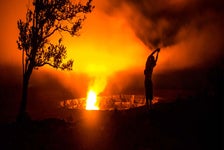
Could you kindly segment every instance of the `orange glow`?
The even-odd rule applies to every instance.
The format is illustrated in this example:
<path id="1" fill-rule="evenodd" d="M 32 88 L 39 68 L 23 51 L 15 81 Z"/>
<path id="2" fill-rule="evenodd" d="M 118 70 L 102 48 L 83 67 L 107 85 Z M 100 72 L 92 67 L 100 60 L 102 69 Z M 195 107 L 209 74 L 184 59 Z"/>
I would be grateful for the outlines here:
<path id="1" fill-rule="evenodd" d="M 44 82 L 46 78 L 43 72 L 47 72 L 57 79 L 60 84 L 74 97 L 85 97 L 90 88 L 94 90 L 98 96 L 102 92 L 111 94 L 118 93 L 128 86 L 133 86 L 128 83 L 135 81 L 143 88 L 144 77 L 143 72 L 145 66 L 145 62 L 152 49 L 148 47 L 142 42 L 137 33 L 144 33 L 147 35 L 154 36 L 154 32 L 148 31 L 143 27 L 152 27 L 154 23 L 140 15 L 138 11 L 134 9 L 129 5 L 124 5 L 121 10 L 113 12 L 106 8 L 111 5 L 110 1 L 93 0 L 94 5 L 96 6 L 92 13 L 87 15 L 87 18 L 84 22 L 79 37 L 72 37 L 64 32 L 51 37 L 50 42 L 57 42 L 59 37 L 63 39 L 62 43 L 67 47 L 67 59 L 74 59 L 73 71 L 67 72 L 62 72 L 46 66 L 34 72 L 30 83 L 34 85 L 40 82 Z M 193 66 L 200 65 L 209 60 L 219 55 L 217 49 L 222 49 L 222 35 L 214 23 L 210 23 L 199 31 L 197 26 L 193 27 L 198 23 L 192 23 L 180 29 L 175 39 L 176 43 L 167 47 L 162 47 L 157 64 L 154 71 L 154 74 L 167 72 L 171 70 L 185 69 Z M 0 64 L 3 66 L 14 65 L 21 68 L 21 51 L 18 50 L 16 42 L 18 35 L 18 30 L 16 26 L 16 21 L 20 18 L 24 20 L 27 8 L 31 7 L 33 3 L 23 0 L 19 3 L 14 0 L 10 1 L 1 1 L 0 10 L 2 14 L 7 14 L 1 16 L 0 33 L 1 49 Z M 163 35 L 163 30 L 173 26 L 166 19 L 160 18 L 158 24 L 158 29 Z M 177 0 L 171 0 L 168 4 L 178 6 L 184 4 L 185 1 Z M 91 82 L 95 82 L 99 79 L 102 84 L 97 83 L 97 88 L 91 86 Z M 133 78 L 131 74 L 140 74 L 139 78 Z M 122 76 L 116 74 L 125 70 L 125 72 Z M 140 38 L 144 40 L 148 36 Z M 202 17 L 201 20 L 208 20 Z"/>
<path id="2" fill-rule="evenodd" d="M 97 105 L 97 97 L 96 93 L 92 90 L 91 89 L 88 93 L 86 103 L 86 110 L 99 110 L 99 107 Z"/>
<path id="3" fill-rule="evenodd" d="M 72 38 L 71 36 L 67 35 L 62 36 L 67 40 L 63 41 L 67 48 L 68 52 L 68 58 L 74 59 L 73 72 L 85 74 L 89 79 L 87 84 L 98 94 L 105 91 L 104 90 L 107 85 L 109 77 L 114 76 L 117 72 L 129 69 L 137 68 L 141 71 L 144 67 L 145 61 L 148 55 L 147 47 L 137 38 L 134 32 L 128 24 L 126 20 L 121 16 L 109 16 L 96 8 L 91 14 L 89 14 L 87 19 L 85 20 L 83 28 L 81 31 L 81 36 Z M 79 93 L 85 92 L 90 89 L 83 89 L 83 90 L 79 87 Z M 119 77 L 117 77 L 116 81 L 119 81 Z M 65 83 L 67 87 L 71 85 Z M 63 77 L 63 85 L 65 81 Z M 75 89 L 70 87 L 67 89 Z M 92 82 L 98 82 L 93 84 Z M 122 85 L 122 83 L 119 84 Z"/>
<path id="4" fill-rule="evenodd" d="M 95 78 L 91 81 L 89 87 L 91 88 L 89 88 L 90 90 L 88 91 L 86 103 L 86 110 L 99 110 L 98 103 L 100 102 L 97 102 L 97 95 L 101 92 L 103 91 L 106 86 L 107 82 L 105 77 L 99 77 Z"/>
<path id="5" fill-rule="evenodd" d="M 99 10 L 95 9 L 92 13 L 88 15 L 88 19 L 85 20 L 84 25 L 81 32 L 81 36 L 77 38 L 73 38 L 69 36 L 64 36 L 66 40 L 63 41 L 66 46 L 68 50 L 68 58 L 72 58 L 75 60 L 73 69 L 75 72 L 79 72 L 87 74 L 91 76 L 96 77 L 102 76 L 107 77 L 114 74 L 115 72 L 123 70 L 129 68 L 138 68 L 142 67 L 148 54 L 147 48 L 136 36 L 134 32 L 128 24 L 126 20 L 121 16 L 109 16 Z"/>
<path id="6" fill-rule="evenodd" d="M 152 104 L 155 104 L 159 102 L 159 97 L 154 97 L 152 101 Z"/>

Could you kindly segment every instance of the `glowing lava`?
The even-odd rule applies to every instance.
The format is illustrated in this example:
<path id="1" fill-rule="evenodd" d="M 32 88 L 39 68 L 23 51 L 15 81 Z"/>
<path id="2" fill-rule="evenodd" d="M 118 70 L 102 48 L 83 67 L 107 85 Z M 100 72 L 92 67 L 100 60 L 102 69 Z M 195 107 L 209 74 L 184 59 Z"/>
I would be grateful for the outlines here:
<path id="1" fill-rule="evenodd" d="M 97 105 L 97 97 L 96 93 L 92 90 L 91 89 L 88 93 L 86 103 L 86 110 L 99 110 L 99 107 Z"/>

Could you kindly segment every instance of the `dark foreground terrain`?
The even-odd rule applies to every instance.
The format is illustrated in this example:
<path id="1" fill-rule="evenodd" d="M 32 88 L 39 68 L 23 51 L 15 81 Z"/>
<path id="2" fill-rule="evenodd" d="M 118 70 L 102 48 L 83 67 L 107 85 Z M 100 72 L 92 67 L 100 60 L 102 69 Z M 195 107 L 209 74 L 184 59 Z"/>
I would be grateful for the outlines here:
<path id="1" fill-rule="evenodd" d="M 145 107 L 134 108 L 129 110 L 117 111 L 102 111 L 66 110 L 59 110 L 63 113 L 67 113 L 69 117 L 65 120 L 62 119 L 52 118 L 41 120 L 36 120 L 21 124 L 12 122 L 10 123 L 2 123 L 0 127 L 0 149 L 27 149 L 31 150 L 39 149 L 43 150 L 48 149 L 79 150 L 83 149 L 89 150 L 100 149 L 112 150 L 116 149 L 163 150 L 186 150 L 213 149 L 215 150 L 222 149 L 222 137 L 223 133 L 222 126 L 222 114 L 221 110 L 222 106 L 217 97 L 204 97 L 189 97 L 186 99 L 177 99 L 176 101 L 168 103 L 159 103 L 153 106 L 155 110 L 147 111 Z"/>

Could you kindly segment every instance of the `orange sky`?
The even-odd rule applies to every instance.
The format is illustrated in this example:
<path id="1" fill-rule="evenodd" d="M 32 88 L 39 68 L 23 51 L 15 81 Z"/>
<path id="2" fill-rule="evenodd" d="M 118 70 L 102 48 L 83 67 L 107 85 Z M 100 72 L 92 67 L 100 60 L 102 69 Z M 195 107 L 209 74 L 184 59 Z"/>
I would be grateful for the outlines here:
<path id="1" fill-rule="evenodd" d="M 50 73 L 58 79 L 65 86 L 71 89 L 77 89 L 72 81 L 76 79 L 76 74 L 84 74 L 93 79 L 92 81 L 89 81 L 89 88 L 95 84 L 100 85 L 97 88 L 98 92 L 103 91 L 104 87 L 106 87 L 109 77 L 120 71 L 129 70 L 142 73 L 144 68 L 146 59 L 153 49 L 152 48 L 148 48 L 141 38 L 139 38 L 138 33 L 144 33 L 148 36 L 157 37 L 157 34 L 162 34 L 164 29 L 172 28 L 172 25 L 165 19 L 159 19 L 159 25 L 154 31 L 150 32 L 144 28 L 147 27 L 152 27 L 152 20 L 148 19 L 144 16 L 133 6 L 125 3 L 120 7 L 110 11 L 110 8 L 114 6 L 109 0 L 107 1 L 94 0 L 95 8 L 93 12 L 87 16 L 87 20 L 84 22 L 80 37 L 71 37 L 67 35 L 63 35 L 63 41 L 68 51 L 68 58 L 74 59 L 73 72 L 56 72 L 46 67 L 43 69 L 39 70 L 34 74 L 37 78 L 42 71 Z M 203 26 L 200 30 L 197 27 L 197 22 L 204 22 L 205 19 L 213 18 L 217 15 L 206 11 L 206 15 L 199 18 L 192 18 L 192 21 L 187 25 L 180 28 L 174 38 L 176 43 L 166 46 L 159 44 L 159 46 L 162 46 L 161 51 L 157 65 L 155 69 L 155 74 L 178 69 L 184 69 L 200 65 L 214 57 L 219 56 L 222 43 L 222 36 L 217 29 L 220 25 L 209 22 Z M 0 48 L 1 52 L 0 59 L 0 64 L 6 64 L 21 67 L 21 54 L 17 47 L 16 41 L 18 36 L 18 31 L 16 22 L 20 18 L 24 18 L 27 6 L 28 6 L 28 0 L 22 0 L 19 2 L 15 0 L 9 1 L 0 1 L 1 22 L 0 25 L 0 38 L 1 44 Z M 178 8 L 178 7 L 189 4 L 187 1 L 182 1 L 172 0 L 169 4 Z M 156 11 L 166 8 L 165 4 L 161 9 L 157 7 Z"/>
<path id="2" fill-rule="evenodd" d="M 107 78 L 117 72 L 129 68 L 139 68 L 143 69 L 145 61 L 149 52 L 142 42 L 138 39 L 124 18 L 117 16 L 109 16 L 102 12 L 96 3 L 96 7 L 92 13 L 87 18 L 83 25 L 83 29 L 80 31 L 81 35 L 80 37 L 72 37 L 66 34 L 63 35 L 63 41 L 68 51 L 68 58 L 74 59 L 73 71 L 69 73 L 64 73 L 60 72 L 55 74 L 62 83 L 71 88 L 67 83 L 71 83 L 72 78 L 76 78 L 75 73 L 83 73 L 93 79 L 89 84 L 95 88 L 95 90 L 101 92 L 107 84 Z M 21 61 L 21 56 L 20 52 L 17 48 L 16 42 L 18 35 L 18 30 L 15 22 L 20 18 L 24 18 L 27 5 L 26 2 L 17 4 L 16 1 L 9 3 L 1 2 L 1 14 L 5 13 L 8 15 L 1 15 L 4 24 L 1 24 L 1 35 L 4 35 L 1 40 L 1 50 L 4 55 L 1 55 L 1 63 L 8 63 L 11 65 L 15 65 L 20 67 Z M 47 69 L 50 67 L 43 67 L 45 68 L 37 71 L 38 72 L 45 71 L 52 72 L 52 69 Z M 65 79 L 65 75 L 69 75 L 69 79 Z M 32 86 L 32 79 L 31 84 Z"/>

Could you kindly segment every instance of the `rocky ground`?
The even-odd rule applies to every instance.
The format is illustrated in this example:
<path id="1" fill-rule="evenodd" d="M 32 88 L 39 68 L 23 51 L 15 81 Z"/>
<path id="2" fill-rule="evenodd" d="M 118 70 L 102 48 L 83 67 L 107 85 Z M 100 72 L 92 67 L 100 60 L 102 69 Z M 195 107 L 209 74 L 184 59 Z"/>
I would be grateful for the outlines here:
<path id="1" fill-rule="evenodd" d="M 161 103 L 155 104 L 153 110 L 148 111 L 144 106 L 127 110 L 99 111 L 71 110 L 61 110 L 61 113 L 66 113 L 71 115 L 67 119 L 57 118 L 50 118 L 42 120 L 34 120 L 23 124 L 19 124 L 14 122 L 4 123 L 0 124 L 0 149 L 33 149 L 31 150 L 39 149 L 43 150 L 47 149 L 82 150 L 105 150 L 125 149 L 142 150 L 180 150 L 218 149 L 222 149 L 222 137 L 223 133 L 222 126 L 222 115 L 221 108 L 218 97 L 203 97 L 190 97 L 183 99 L 176 99 L 175 101 L 168 103 Z"/>

